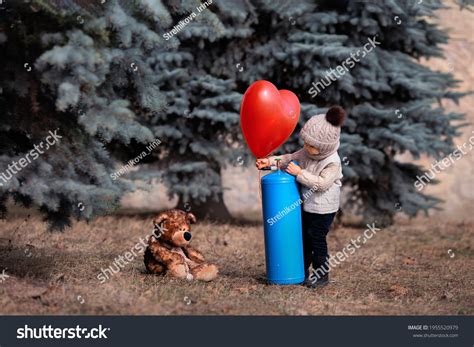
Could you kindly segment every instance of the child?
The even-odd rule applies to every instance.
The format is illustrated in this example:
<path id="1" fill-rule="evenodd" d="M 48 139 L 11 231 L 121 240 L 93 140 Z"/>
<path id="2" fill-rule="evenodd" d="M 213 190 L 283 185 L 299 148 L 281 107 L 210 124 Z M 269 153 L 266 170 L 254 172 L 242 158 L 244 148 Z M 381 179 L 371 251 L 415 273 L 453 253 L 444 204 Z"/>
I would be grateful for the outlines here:
<path id="1" fill-rule="evenodd" d="M 287 165 L 286 172 L 295 176 L 297 181 L 302 185 L 302 196 L 307 197 L 303 202 L 302 220 L 305 275 L 306 279 L 305 284 L 310 287 L 325 286 L 329 280 L 329 258 L 326 237 L 337 211 L 339 210 L 340 193 L 342 174 L 341 161 L 337 151 L 339 147 L 341 126 L 346 114 L 343 108 L 339 106 L 334 106 L 329 109 L 325 115 L 317 115 L 310 118 L 301 130 L 300 135 L 304 143 L 304 148 L 293 153 L 280 156 L 257 159 L 256 164 L 258 169 L 277 164 L 275 159 L 280 158 L 280 166 Z M 309 276 L 309 268 L 312 263 L 315 276 Z M 297 161 L 299 165 L 294 164 L 292 160 Z M 322 266 L 326 265 L 326 269 Z"/>

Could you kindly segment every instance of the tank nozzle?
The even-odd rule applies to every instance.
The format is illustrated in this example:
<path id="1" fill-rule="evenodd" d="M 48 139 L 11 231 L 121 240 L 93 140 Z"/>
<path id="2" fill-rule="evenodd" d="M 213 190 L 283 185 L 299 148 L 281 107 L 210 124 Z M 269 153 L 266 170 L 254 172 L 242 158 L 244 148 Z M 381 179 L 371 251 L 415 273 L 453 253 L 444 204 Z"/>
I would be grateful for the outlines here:
<path id="1" fill-rule="evenodd" d="M 281 158 L 277 158 L 275 159 L 276 165 L 276 170 L 280 171 L 278 170 L 280 170 L 280 166 Z"/>

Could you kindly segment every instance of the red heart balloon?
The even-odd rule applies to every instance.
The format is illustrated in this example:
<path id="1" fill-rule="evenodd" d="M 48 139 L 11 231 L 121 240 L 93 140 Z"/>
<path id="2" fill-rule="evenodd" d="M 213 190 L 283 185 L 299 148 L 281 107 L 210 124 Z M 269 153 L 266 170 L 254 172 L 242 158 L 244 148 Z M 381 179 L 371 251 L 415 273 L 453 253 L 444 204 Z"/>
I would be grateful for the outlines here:
<path id="1" fill-rule="evenodd" d="M 279 90 L 271 83 L 265 80 L 261 80 L 253 83 L 245 92 L 241 106 L 240 115 L 241 128 L 245 139 L 252 153 L 258 158 L 265 157 L 285 142 L 293 132 L 297 124 L 300 113 L 300 105 L 297 96 L 292 92 L 288 90 Z"/>

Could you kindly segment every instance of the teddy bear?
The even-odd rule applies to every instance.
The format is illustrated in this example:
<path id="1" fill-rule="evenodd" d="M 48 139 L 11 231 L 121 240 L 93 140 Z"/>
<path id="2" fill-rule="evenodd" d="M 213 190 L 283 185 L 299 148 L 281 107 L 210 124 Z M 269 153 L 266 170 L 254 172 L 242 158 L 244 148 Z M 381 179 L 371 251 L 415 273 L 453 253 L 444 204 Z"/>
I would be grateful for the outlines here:
<path id="1" fill-rule="evenodd" d="M 149 237 L 148 244 L 144 256 L 144 263 L 149 273 L 158 274 L 168 274 L 174 277 L 191 280 L 211 281 L 217 277 L 218 273 L 218 269 L 216 265 L 206 263 L 202 254 L 198 251 L 189 245 L 190 241 L 192 237 L 190 224 L 196 223 L 196 217 L 191 213 L 176 209 L 172 209 L 161 213 L 153 219 L 154 229 L 153 234 Z"/>

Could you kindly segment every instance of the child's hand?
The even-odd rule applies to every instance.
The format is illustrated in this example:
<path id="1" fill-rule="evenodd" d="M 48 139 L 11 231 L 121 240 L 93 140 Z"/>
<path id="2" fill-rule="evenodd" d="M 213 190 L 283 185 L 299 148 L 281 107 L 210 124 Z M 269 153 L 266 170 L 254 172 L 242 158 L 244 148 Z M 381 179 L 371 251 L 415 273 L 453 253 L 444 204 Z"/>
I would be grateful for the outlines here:
<path id="1" fill-rule="evenodd" d="M 270 160 L 267 158 L 256 159 L 256 165 L 257 169 L 261 169 L 269 166 L 270 164 Z"/>
<path id="2" fill-rule="evenodd" d="M 296 176 L 302 171 L 301 167 L 294 163 L 295 162 L 290 162 L 287 167 L 286 170 L 286 172 L 294 176 Z"/>

